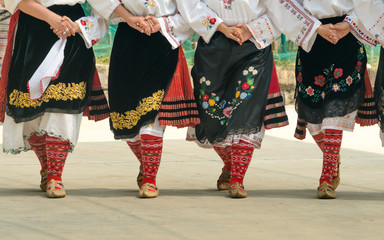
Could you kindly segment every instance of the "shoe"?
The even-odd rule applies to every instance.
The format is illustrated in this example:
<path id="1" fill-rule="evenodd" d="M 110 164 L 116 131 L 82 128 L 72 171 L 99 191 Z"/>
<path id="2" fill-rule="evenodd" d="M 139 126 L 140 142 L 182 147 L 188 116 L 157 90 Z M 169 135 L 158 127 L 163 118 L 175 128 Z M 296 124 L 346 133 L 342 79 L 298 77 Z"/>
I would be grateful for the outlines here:
<path id="1" fill-rule="evenodd" d="M 147 183 L 146 183 L 142 185 L 139 192 L 139 197 L 142 198 L 156 198 L 159 194 L 159 192 L 157 186 L 153 184 Z"/>
<path id="2" fill-rule="evenodd" d="M 222 167 L 222 172 L 217 181 L 217 189 L 220 190 L 229 190 L 230 184 L 230 170 L 223 168 Z"/>
<path id="3" fill-rule="evenodd" d="M 47 170 L 43 171 L 41 169 L 40 173 L 41 177 L 41 182 L 40 187 L 43 192 L 46 192 L 47 186 Z"/>
<path id="4" fill-rule="evenodd" d="M 340 154 L 338 157 L 337 167 L 338 171 L 333 173 L 332 185 L 334 190 L 337 190 L 335 189 L 339 186 L 340 180 Z"/>
<path id="5" fill-rule="evenodd" d="M 332 199 L 336 198 L 336 193 L 333 188 L 333 186 L 329 184 L 325 181 L 318 187 L 317 196 L 320 199 Z"/>
<path id="6" fill-rule="evenodd" d="M 139 169 L 139 173 L 137 177 L 137 184 L 140 189 L 142 184 L 143 178 L 143 173 L 144 173 L 142 165 L 140 165 Z"/>
<path id="7" fill-rule="evenodd" d="M 49 198 L 62 198 L 66 196 L 66 194 L 62 181 L 57 181 L 53 179 L 52 179 L 48 182 L 46 190 L 46 196 Z"/>
<path id="8" fill-rule="evenodd" d="M 232 198 L 245 198 L 247 197 L 247 193 L 244 189 L 244 187 L 243 185 L 238 183 L 239 182 L 236 182 L 231 185 L 230 184 L 229 191 L 229 196 Z"/>

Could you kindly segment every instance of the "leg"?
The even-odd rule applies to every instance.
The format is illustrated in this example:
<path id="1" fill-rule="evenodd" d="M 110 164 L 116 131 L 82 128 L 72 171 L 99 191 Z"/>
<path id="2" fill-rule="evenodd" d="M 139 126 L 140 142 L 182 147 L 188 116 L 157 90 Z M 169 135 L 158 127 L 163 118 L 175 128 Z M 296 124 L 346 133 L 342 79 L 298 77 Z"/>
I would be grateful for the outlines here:
<path id="1" fill-rule="evenodd" d="M 142 164 L 141 147 L 141 142 L 139 139 L 138 141 L 132 142 L 127 141 L 127 143 L 130 148 L 135 155 L 139 161 L 140 163 L 139 169 L 139 173 L 137 177 L 137 184 L 139 188 L 141 187 L 143 178 L 143 168 Z"/>
<path id="2" fill-rule="evenodd" d="M 139 197 L 158 197 L 158 190 L 156 186 L 156 179 L 161 160 L 163 141 L 162 137 L 159 137 L 146 134 L 142 134 L 141 137 L 141 151 L 143 170 L 143 179 L 141 188 L 139 193 Z"/>
<path id="3" fill-rule="evenodd" d="M 318 190 L 318 198 L 335 198 L 336 196 L 332 183 L 333 179 L 333 175 L 337 168 L 339 157 L 342 139 L 343 132 L 341 130 L 327 129 L 325 131 L 324 141 L 323 160 L 323 166 L 322 173 L 320 179 L 320 186 Z"/>
<path id="4" fill-rule="evenodd" d="M 41 167 L 40 173 L 41 177 L 41 182 L 40 187 L 42 191 L 46 191 L 47 179 L 47 156 L 46 147 L 45 136 L 38 136 L 34 133 L 28 140 L 28 141 L 39 160 Z"/>
<path id="5" fill-rule="evenodd" d="M 215 146 L 213 146 L 214 149 L 218 154 L 222 160 L 224 164 L 224 167 L 222 168 L 222 172 L 218 180 L 217 181 L 217 186 L 218 190 L 228 190 L 230 185 L 230 181 L 231 163 L 231 146 L 227 147 Z"/>
<path id="6" fill-rule="evenodd" d="M 231 172 L 230 187 L 229 192 L 231 197 L 238 198 L 243 198 L 247 196 L 245 189 L 244 191 L 243 180 L 245 175 L 252 158 L 253 153 L 254 149 L 252 145 L 246 142 L 241 140 L 238 144 L 232 146 L 231 153 Z"/>
<path id="7" fill-rule="evenodd" d="M 65 197 L 65 192 L 64 187 L 62 183 L 62 174 L 66 159 L 68 155 L 70 148 L 70 142 L 61 140 L 61 139 L 54 137 L 46 136 L 47 164 L 48 173 L 47 182 L 48 180 L 47 189 L 47 197 L 54 198 L 61 197 Z"/>

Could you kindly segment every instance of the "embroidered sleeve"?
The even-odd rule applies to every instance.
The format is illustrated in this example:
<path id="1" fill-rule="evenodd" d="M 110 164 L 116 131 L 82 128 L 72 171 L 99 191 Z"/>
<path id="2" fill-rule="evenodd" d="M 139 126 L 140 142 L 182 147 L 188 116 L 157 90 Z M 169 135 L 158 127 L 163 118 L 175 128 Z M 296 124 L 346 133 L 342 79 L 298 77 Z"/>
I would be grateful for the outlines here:
<path id="1" fill-rule="evenodd" d="M 249 29 L 253 36 L 250 40 L 255 44 L 258 49 L 262 49 L 268 46 L 278 38 L 281 34 L 281 32 L 275 27 L 267 13 L 263 15 L 263 16 L 256 20 L 248 24 L 247 23 L 248 30 Z"/>
<path id="2" fill-rule="evenodd" d="M 264 0 L 264 5 L 267 6 L 268 12 L 275 26 L 291 40 L 302 47 L 306 51 L 310 51 L 316 39 L 317 35 L 316 31 L 321 24 L 319 20 L 310 15 L 303 7 L 300 3 L 295 0 L 278 0 L 272 1 L 268 0 Z"/>
<path id="3" fill-rule="evenodd" d="M 103 38 L 107 31 L 109 27 L 109 21 L 103 18 L 96 13 L 94 11 L 91 16 L 83 17 L 77 20 L 76 22 L 79 26 L 81 31 L 81 35 L 84 41 L 87 48 L 90 48 L 95 44 L 101 39 Z"/>
<path id="4" fill-rule="evenodd" d="M 158 19 L 161 27 L 161 31 L 164 36 L 165 36 L 172 46 L 175 49 L 179 47 L 185 41 L 191 36 L 192 36 L 194 32 L 189 26 L 180 14 L 175 14 L 177 15 L 159 18 Z"/>
<path id="5" fill-rule="evenodd" d="M 383 45 L 384 43 L 384 0 L 353 0 L 354 6 L 354 15 L 356 15 L 361 22 L 351 22 L 355 19 L 350 18 L 345 20 L 345 21 L 349 22 L 351 26 L 355 29 L 351 24 L 359 25 L 363 24 L 365 28 L 371 35 L 375 40 L 379 42 Z M 358 32 L 358 29 L 354 30 Z M 362 31 L 364 30 L 359 29 Z"/>
<path id="6" fill-rule="evenodd" d="M 192 28 L 195 31 L 204 39 L 206 43 L 209 43 L 211 38 L 216 31 L 218 27 L 223 21 L 222 19 L 218 17 L 216 13 L 209 8 L 205 3 L 199 0 L 176 0 L 180 13 L 185 20 Z"/>
<path id="7" fill-rule="evenodd" d="M 356 15 L 356 14 L 354 11 L 353 13 L 347 16 L 346 17 L 344 20 L 345 22 L 349 23 L 352 29 L 351 31 L 354 36 L 364 43 L 372 46 L 376 46 L 377 45 L 377 41 L 374 38 L 364 26 L 363 24 Z"/>
<path id="8" fill-rule="evenodd" d="M 106 19 L 110 19 L 110 18 L 114 11 L 121 3 L 121 1 L 119 0 L 87 0 L 90 5 L 91 5 L 93 10 L 95 11 L 101 16 Z"/>
<path id="9" fill-rule="evenodd" d="M 18 10 L 18 4 L 22 1 L 20 0 L 5 0 L 4 3 L 5 3 L 5 7 L 8 11 L 12 13 L 16 12 L 17 8 Z"/>

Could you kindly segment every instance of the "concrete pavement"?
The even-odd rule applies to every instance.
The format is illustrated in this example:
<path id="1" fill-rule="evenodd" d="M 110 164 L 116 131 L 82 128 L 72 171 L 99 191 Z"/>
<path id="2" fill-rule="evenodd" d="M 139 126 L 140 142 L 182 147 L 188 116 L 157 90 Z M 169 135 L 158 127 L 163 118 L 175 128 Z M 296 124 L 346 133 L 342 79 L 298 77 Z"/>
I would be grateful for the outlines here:
<path id="1" fill-rule="evenodd" d="M 44 193 L 39 190 L 39 165 L 33 153 L 29 152 L 14 156 L 0 153 L 0 239 L 382 239 L 382 227 L 384 223 L 384 152 L 379 139 L 377 127 L 357 128 L 353 134 L 346 133 L 343 142 L 341 173 L 342 182 L 338 189 L 338 198 L 334 200 L 316 200 L 316 189 L 321 167 L 321 154 L 312 140 L 298 141 L 292 137 L 296 119 L 292 106 L 288 110 L 291 123 L 290 127 L 268 131 L 261 150 L 256 151 L 244 183 L 250 196 L 245 199 L 230 199 L 225 192 L 219 192 L 215 188 L 217 178 L 221 170 L 221 162 L 213 150 L 201 149 L 195 144 L 184 141 L 185 130 L 167 129 L 162 164 L 159 172 L 158 183 L 161 195 L 156 199 L 137 199 L 136 177 L 138 170 L 138 162 L 125 143 L 113 140 L 106 121 L 97 124 L 84 120 L 81 131 L 80 141 L 74 153 L 70 155 L 64 173 L 64 181 L 68 196 L 63 199 L 46 199 Z"/>

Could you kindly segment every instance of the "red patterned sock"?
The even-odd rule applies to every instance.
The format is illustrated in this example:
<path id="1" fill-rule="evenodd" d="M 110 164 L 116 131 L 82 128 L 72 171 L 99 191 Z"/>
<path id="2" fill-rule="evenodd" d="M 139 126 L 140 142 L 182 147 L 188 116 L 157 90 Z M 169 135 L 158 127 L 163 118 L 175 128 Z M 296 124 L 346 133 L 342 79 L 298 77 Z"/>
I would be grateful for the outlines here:
<path id="1" fill-rule="evenodd" d="M 320 181 L 320 186 L 325 180 L 328 184 L 332 184 L 333 174 L 336 171 L 337 167 L 337 163 L 342 141 L 343 132 L 342 130 L 326 129 L 325 132 L 324 140 L 323 163 L 323 167 L 321 176 Z"/>
<path id="2" fill-rule="evenodd" d="M 143 179 L 142 184 L 149 183 L 156 185 L 156 178 L 158 170 L 160 165 L 162 153 L 163 141 L 162 137 L 158 137 L 150 135 L 144 134 L 141 137 L 141 152 L 143 169 L 144 173 L 143 174 L 144 178 Z"/>
<path id="3" fill-rule="evenodd" d="M 316 135 L 312 135 L 312 136 L 316 143 L 319 147 L 322 152 L 324 151 L 324 135 L 325 137 L 324 133 L 320 133 Z"/>
<path id="4" fill-rule="evenodd" d="M 249 165 L 251 161 L 254 149 L 252 145 L 246 142 L 241 140 L 238 144 L 232 146 L 231 151 L 231 155 L 232 159 L 231 163 L 231 179 L 230 184 L 237 182 L 240 184 L 243 184 L 243 180 Z"/>
<path id="5" fill-rule="evenodd" d="M 61 139 L 54 137 L 46 136 L 46 146 L 47 156 L 48 178 L 48 182 L 52 179 L 56 180 L 57 181 L 62 181 L 62 174 L 66 159 L 68 155 L 70 148 L 70 142 L 61 140 Z"/>
<path id="6" fill-rule="evenodd" d="M 29 144 L 31 145 L 32 149 L 35 153 L 38 158 L 41 165 L 41 171 L 43 172 L 47 170 L 47 158 L 46 153 L 47 155 L 46 148 L 45 135 L 43 136 L 38 136 L 35 134 L 33 134 L 28 140 Z"/>
<path id="7" fill-rule="evenodd" d="M 231 146 L 227 147 L 223 147 L 213 146 L 214 150 L 215 150 L 222 160 L 224 164 L 224 169 L 231 170 Z"/>

